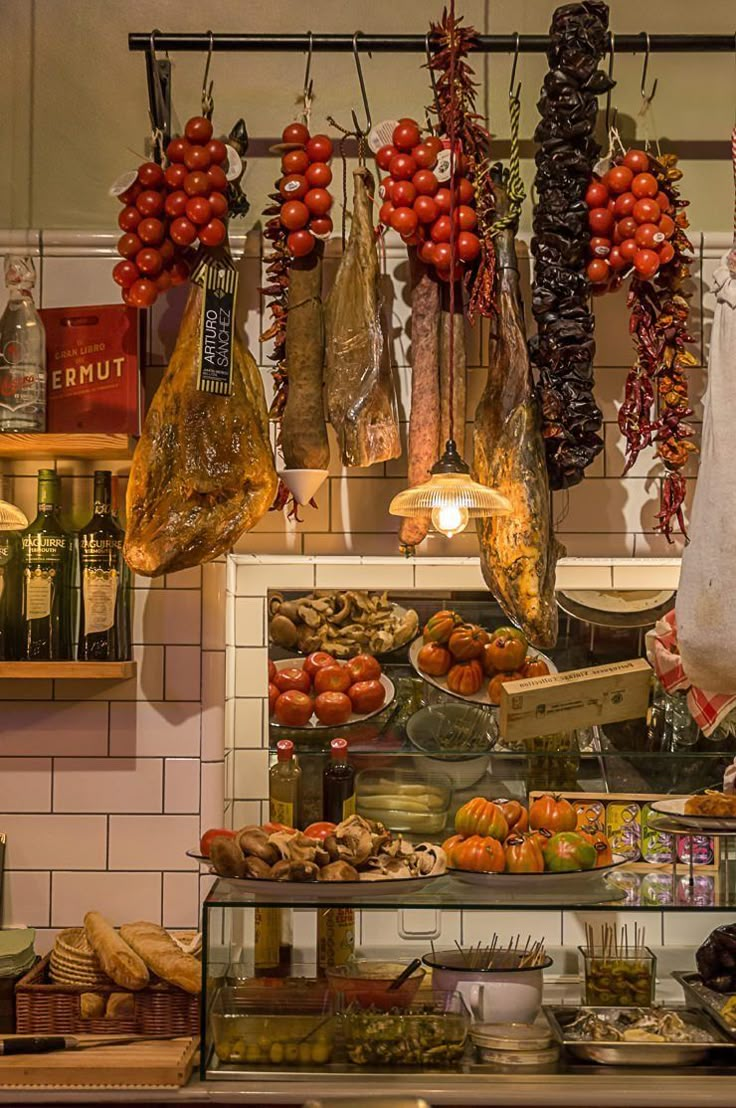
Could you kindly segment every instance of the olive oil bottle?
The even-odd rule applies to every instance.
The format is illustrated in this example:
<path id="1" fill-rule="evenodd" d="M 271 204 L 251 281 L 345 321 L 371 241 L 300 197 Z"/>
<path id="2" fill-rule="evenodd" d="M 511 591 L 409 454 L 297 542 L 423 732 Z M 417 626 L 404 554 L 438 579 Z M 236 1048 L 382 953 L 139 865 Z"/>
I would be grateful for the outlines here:
<path id="1" fill-rule="evenodd" d="M 22 602 L 20 654 L 23 659 L 33 661 L 70 660 L 72 656 L 72 574 L 73 538 L 64 530 L 60 516 L 60 484 L 58 475 L 50 468 L 38 471 L 38 515 L 21 534 L 22 552 Z"/>
<path id="2" fill-rule="evenodd" d="M 92 518 L 79 532 L 80 585 L 81 589 L 78 652 L 78 661 L 122 661 L 130 658 L 130 573 L 123 556 L 124 532 L 112 515 L 112 481 L 110 471 L 96 471 L 94 475 L 94 505 Z"/>

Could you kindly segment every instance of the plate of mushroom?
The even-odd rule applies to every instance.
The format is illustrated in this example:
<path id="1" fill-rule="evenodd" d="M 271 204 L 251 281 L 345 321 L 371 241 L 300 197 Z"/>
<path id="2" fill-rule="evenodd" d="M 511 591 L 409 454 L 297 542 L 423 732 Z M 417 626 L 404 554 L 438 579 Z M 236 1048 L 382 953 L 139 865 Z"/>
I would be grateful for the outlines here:
<path id="1" fill-rule="evenodd" d="M 420 631 L 417 612 L 390 601 L 387 592 L 370 592 L 363 590 L 316 590 L 309 594 L 289 601 L 276 591 L 269 595 L 269 638 L 272 643 L 285 649 L 303 654 L 324 650 L 339 659 L 347 659 L 362 653 L 369 653 L 380 658 L 411 642 Z"/>
<path id="2" fill-rule="evenodd" d="M 432 843 L 410 844 L 399 836 L 394 836 L 380 823 L 354 815 L 337 825 L 322 838 L 317 839 L 290 828 L 277 830 L 251 825 L 234 833 L 213 838 L 209 845 L 209 857 L 205 859 L 198 853 L 188 851 L 188 856 L 209 862 L 212 872 L 235 883 L 241 889 L 262 894 L 267 886 L 269 894 L 292 900 L 334 899 L 336 882 L 343 892 L 360 891 L 361 897 L 385 895 L 388 886 L 395 892 L 405 888 L 419 889 L 446 873 L 446 857 L 441 847 Z"/>

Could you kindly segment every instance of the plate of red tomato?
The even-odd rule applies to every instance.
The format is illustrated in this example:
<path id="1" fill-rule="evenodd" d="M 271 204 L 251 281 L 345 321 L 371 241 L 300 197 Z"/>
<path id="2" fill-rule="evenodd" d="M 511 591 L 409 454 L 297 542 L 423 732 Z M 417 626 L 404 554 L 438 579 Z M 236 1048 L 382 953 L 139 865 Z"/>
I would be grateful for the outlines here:
<path id="1" fill-rule="evenodd" d="M 409 651 L 410 662 L 423 679 L 449 695 L 468 701 L 494 706 L 500 704 L 500 687 L 512 681 L 559 672 L 549 656 L 531 650 L 523 633 L 515 627 L 506 626 L 490 631 L 463 620 L 459 613 L 449 609 L 443 609 L 433 614 L 423 628 L 422 637 L 415 640 Z"/>
<path id="2" fill-rule="evenodd" d="M 361 654 L 343 663 L 324 651 L 317 651 L 307 656 L 301 665 L 294 660 L 269 661 L 269 712 L 271 723 L 276 727 L 317 729 L 351 725 L 368 719 L 380 712 L 395 698 L 394 684 L 383 672 L 380 664 L 373 655 Z"/>

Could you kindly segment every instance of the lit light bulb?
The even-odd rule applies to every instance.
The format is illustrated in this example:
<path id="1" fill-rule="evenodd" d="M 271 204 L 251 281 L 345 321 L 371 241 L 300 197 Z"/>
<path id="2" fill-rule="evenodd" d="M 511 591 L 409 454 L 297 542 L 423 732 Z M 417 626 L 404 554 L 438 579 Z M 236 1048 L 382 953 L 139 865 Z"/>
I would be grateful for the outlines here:
<path id="1" fill-rule="evenodd" d="M 452 537 L 466 528 L 469 518 L 468 509 L 452 504 L 432 509 L 431 518 L 433 526 L 448 537 Z"/>

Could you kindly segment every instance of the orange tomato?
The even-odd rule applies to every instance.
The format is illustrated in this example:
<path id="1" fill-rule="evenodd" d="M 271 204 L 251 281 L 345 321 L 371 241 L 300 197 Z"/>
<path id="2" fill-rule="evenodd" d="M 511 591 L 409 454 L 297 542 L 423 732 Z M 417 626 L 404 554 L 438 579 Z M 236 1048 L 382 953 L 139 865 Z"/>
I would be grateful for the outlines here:
<path id="1" fill-rule="evenodd" d="M 352 682 L 356 682 L 376 680 L 381 676 L 382 670 L 381 666 L 377 659 L 371 655 L 363 653 L 353 658 L 346 663 L 346 667 L 350 675 Z"/>
<path id="2" fill-rule="evenodd" d="M 528 813 L 526 807 L 518 801 L 514 799 L 497 799 L 495 802 L 502 812 L 507 821 L 510 834 L 517 833 L 526 832 L 528 828 Z"/>
<path id="3" fill-rule="evenodd" d="M 537 656 L 532 656 L 526 662 L 521 671 L 525 678 L 537 677 L 549 674 L 550 671 L 547 663 Z"/>
<path id="4" fill-rule="evenodd" d="M 544 858 L 538 842 L 530 835 L 512 834 L 505 842 L 505 870 L 509 873 L 540 873 L 544 871 Z"/>
<path id="5" fill-rule="evenodd" d="M 442 644 L 447 643 L 455 627 L 462 623 L 462 619 L 457 612 L 450 610 L 442 610 L 433 614 L 426 623 L 423 632 L 424 642 L 437 642 Z"/>
<path id="6" fill-rule="evenodd" d="M 452 666 L 447 675 L 447 687 L 453 692 L 463 696 L 473 695 L 479 691 L 483 683 L 483 670 L 477 659 L 466 662 L 459 662 Z"/>
<path id="7" fill-rule="evenodd" d="M 451 847 L 448 858 L 450 866 L 468 871 L 479 872 L 503 872 L 505 867 L 505 851 L 501 842 L 494 838 L 477 835 L 473 835 Z"/>
<path id="8" fill-rule="evenodd" d="M 518 629 L 510 627 L 503 627 L 492 633 L 487 654 L 489 659 L 498 671 L 508 672 L 518 669 L 523 664 L 527 651 L 527 642 L 525 637 Z"/>
<path id="9" fill-rule="evenodd" d="M 336 824 L 329 821 L 319 821 L 309 825 L 303 833 L 306 837 L 320 841 L 322 841 L 335 830 Z"/>
<path id="10" fill-rule="evenodd" d="M 448 643 L 448 648 L 451 654 L 459 661 L 466 661 L 479 657 L 488 641 L 489 637 L 486 631 L 479 627 L 471 624 L 465 624 L 455 629 L 450 636 Z"/>
<path id="11" fill-rule="evenodd" d="M 417 656 L 417 665 L 421 672 L 434 676 L 443 676 L 448 672 L 452 664 L 452 657 L 449 651 L 438 643 L 428 642 L 423 645 Z"/>
<path id="12" fill-rule="evenodd" d="M 213 840 L 220 837 L 233 839 L 235 834 L 232 830 L 224 828 L 210 828 L 202 836 L 200 842 L 200 854 L 209 858 L 210 847 Z"/>
<path id="13" fill-rule="evenodd" d="M 577 814 L 572 804 L 557 794 L 545 794 L 534 801 L 529 810 L 529 822 L 532 830 L 545 829 L 554 833 L 572 831 L 577 827 Z"/>
<path id="14" fill-rule="evenodd" d="M 317 696 L 314 703 L 314 712 L 320 722 L 326 725 L 340 725 L 346 723 L 353 711 L 351 701 L 347 694 L 342 692 L 324 692 Z"/>
<path id="15" fill-rule="evenodd" d="M 314 707 L 312 699 L 305 693 L 294 688 L 281 694 L 276 701 L 274 709 L 274 715 L 280 724 L 293 727 L 303 727 L 307 725 L 311 716 Z"/>
<path id="16" fill-rule="evenodd" d="M 317 694 L 328 692 L 346 692 L 352 683 L 350 674 L 346 667 L 336 665 L 319 668 L 314 677 L 314 689 Z"/>
<path id="17" fill-rule="evenodd" d="M 349 688 L 348 695 L 352 704 L 353 711 L 359 714 L 364 714 L 378 710 L 384 704 L 386 693 L 384 688 L 380 681 L 376 680 L 357 681 Z"/>
<path id="18" fill-rule="evenodd" d="M 455 817 L 455 831 L 466 836 L 478 835 L 497 839 L 501 841 L 505 840 L 509 832 L 508 823 L 500 806 L 482 797 L 475 797 L 459 808 Z"/>
<path id="19" fill-rule="evenodd" d="M 300 668 L 292 667 L 277 672 L 273 682 L 282 693 L 292 690 L 298 690 L 304 693 L 308 693 L 311 687 L 311 680 L 309 674 Z"/>
<path id="20" fill-rule="evenodd" d="M 512 683 L 522 678 L 522 674 L 518 672 L 507 673 L 501 672 L 490 680 L 488 692 L 490 701 L 494 704 L 500 704 L 502 686 L 508 683 Z"/>

